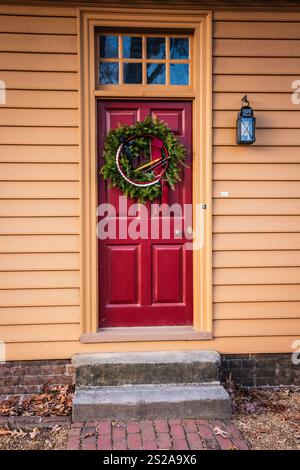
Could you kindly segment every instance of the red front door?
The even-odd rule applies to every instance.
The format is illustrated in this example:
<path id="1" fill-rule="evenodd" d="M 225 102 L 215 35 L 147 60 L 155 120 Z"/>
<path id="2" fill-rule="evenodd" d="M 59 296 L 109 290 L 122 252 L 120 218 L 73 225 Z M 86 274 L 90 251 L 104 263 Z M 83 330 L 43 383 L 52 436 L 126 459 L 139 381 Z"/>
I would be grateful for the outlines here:
<path id="1" fill-rule="evenodd" d="M 186 238 L 180 233 L 174 233 L 171 226 L 171 235 L 168 240 L 161 236 L 151 239 L 151 228 L 147 239 L 140 237 L 136 239 L 119 237 L 118 224 L 123 215 L 119 203 L 119 196 L 123 196 L 118 189 L 112 188 L 99 175 L 99 204 L 108 203 L 116 207 L 116 218 L 117 234 L 115 239 L 98 240 L 99 266 L 99 318 L 101 327 L 183 325 L 192 324 L 192 251 L 186 248 Z M 169 205 L 176 203 L 182 205 L 192 204 L 192 103 L 185 101 L 172 102 L 142 101 L 98 101 L 98 170 L 103 164 L 102 153 L 105 136 L 109 130 L 123 124 L 132 124 L 150 115 L 166 122 L 187 150 L 187 166 L 182 175 L 182 181 L 176 185 L 175 191 L 168 189 L 167 201 Z M 136 202 L 127 199 L 128 206 Z M 149 211 L 151 203 L 147 202 L 147 208 Z M 126 223 L 130 223 L 131 216 Z"/>

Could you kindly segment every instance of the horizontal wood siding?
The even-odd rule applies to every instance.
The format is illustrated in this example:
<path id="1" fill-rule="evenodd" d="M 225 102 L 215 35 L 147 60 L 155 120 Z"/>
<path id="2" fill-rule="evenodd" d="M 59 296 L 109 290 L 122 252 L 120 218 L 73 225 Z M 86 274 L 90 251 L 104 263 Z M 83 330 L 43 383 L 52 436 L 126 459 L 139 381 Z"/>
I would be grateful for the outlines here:
<path id="1" fill-rule="evenodd" d="M 290 97 L 293 91 L 292 82 L 300 78 L 300 14 L 283 12 L 227 12 L 214 12 L 213 45 L 213 108 L 214 145 L 213 150 L 213 265 L 214 335 L 218 339 L 231 337 L 238 341 L 242 338 L 250 346 L 250 337 L 256 338 L 257 348 L 272 352 L 280 350 L 279 337 L 285 338 L 287 351 L 291 350 L 292 336 L 300 334 L 300 172 L 300 140 L 299 136 L 300 120 L 300 105 L 294 105 Z M 235 146 L 235 120 L 241 97 L 247 93 L 257 119 L 257 141 L 253 147 Z M 221 192 L 228 192 L 230 197 L 222 198 Z"/>
<path id="2" fill-rule="evenodd" d="M 79 193 L 79 138 L 77 20 L 76 8 L 68 8 L 1 5 L 0 11 L 0 78 L 5 81 L 7 89 L 6 106 L 1 106 L 0 117 L 0 323 L 0 339 L 9 345 L 28 344 L 47 341 L 54 345 L 56 341 L 78 341 L 80 316 Z M 19 357 L 13 350 L 9 355 L 13 358 Z M 40 358 L 37 352 L 27 358 Z M 20 358 L 27 355 L 20 353 Z"/>
<path id="3" fill-rule="evenodd" d="M 213 16 L 213 292 L 214 339 L 210 341 L 133 342 L 85 344 L 80 343 L 80 228 L 79 77 L 77 9 L 72 7 L 11 5 L 0 5 L 0 79 L 7 83 L 7 104 L 0 107 L 0 339 L 6 342 L 8 359 L 66 358 L 77 352 L 142 350 L 203 349 L 209 348 L 228 353 L 291 351 L 292 341 L 300 337 L 300 107 L 291 102 L 292 81 L 300 79 L 300 12 L 283 11 L 214 11 Z M 235 121 L 241 98 L 246 92 L 257 116 L 257 143 L 251 147 L 235 146 Z M 221 197 L 221 192 L 229 192 L 229 198 Z"/>

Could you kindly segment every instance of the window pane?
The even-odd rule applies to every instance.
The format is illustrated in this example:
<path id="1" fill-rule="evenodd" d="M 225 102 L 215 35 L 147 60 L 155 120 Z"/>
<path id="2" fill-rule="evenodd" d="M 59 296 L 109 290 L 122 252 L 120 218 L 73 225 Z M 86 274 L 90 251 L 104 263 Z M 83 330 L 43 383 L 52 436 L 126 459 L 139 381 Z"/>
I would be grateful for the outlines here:
<path id="1" fill-rule="evenodd" d="M 189 39 L 187 38 L 171 38 L 170 41 L 170 58 L 173 59 L 189 59 Z"/>
<path id="2" fill-rule="evenodd" d="M 105 85 L 110 84 L 118 84 L 119 82 L 119 64 L 116 62 L 102 62 L 99 67 L 100 83 Z"/>
<path id="3" fill-rule="evenodd" d="M 100 58 L 118 58 L 118 36 L 100 36 Z"/>
<path id="4" fill-rule="evenodd" d="M 157 63 L 150 63 L 152 64 L 147 64 L 147 83 L 150 84 L 165 84 L 166 79 L 165 76 L 165 64 Z"/>
<path id="5" fill-rule="evenodd" d="M 152 37 L 148 37 L 147 40 L 147 58 L 150 59 L 164 59 L 166 55 L 165 52 L 165 38 Z"/>
<path id="6" fill-rule="evenodd" d="M 173 85 L 188 85 L 189 83 L 189 64 L 170 64 L 170 84 Z"/>
<path id="7" fill-rule="evenodd" d="M 124 83 L 131 84 L 141 84 L 142 82 L 142 63 L 124 63 L 123 75 L 124 77 Z"/>
<path id="8" fill-rule="evenodd" d="M 142 37 L 123 36 L 123 57 L 126 58 L 142 58 Z"/>

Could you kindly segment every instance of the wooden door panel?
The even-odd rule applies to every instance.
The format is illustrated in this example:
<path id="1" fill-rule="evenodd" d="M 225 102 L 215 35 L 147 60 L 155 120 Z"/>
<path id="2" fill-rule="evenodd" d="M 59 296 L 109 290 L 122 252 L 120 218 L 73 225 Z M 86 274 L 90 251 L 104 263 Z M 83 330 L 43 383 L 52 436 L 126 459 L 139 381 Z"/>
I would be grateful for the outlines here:
<path id="1" fill-rule="evenodd" d="M 126 124 L 131 125 L 135 124 L 135 122 L 139 120 L 139 110 L 137 109 L 129 110 L 125 110 L 116 108 L 112 110 L 107 110 L 106 116 L 107 130 L 108 131 L 115 128 L 119 125 L 124 125 Z"/>
<path id="2" fill-rule="evenodd" d="M 138 273 L 138 261 L 137 257 L 138 253 L 138 247 L 125 245 L 111 246 L 107 245 L 107 274 L 109 282 L 107 305 L 114 304 L 137 304 Z"/>
<path id="3" fill-rule="evenodd" d="M 133 240 L 120 237 L 118 226 L 120 222 L 126 227 L 135 217 L 130 217 L 124 222 L 124 209 L 119 208 L 119 197 L 123 194 L 116 188 L 110 188 L 109 183 L 99 177 L 99 203 L 111 203 L 116 209 L 117 238 L 112 240 L 99 240 L 99 309 L 100 327 L 125 326 L 182 325 L 192 323 L 192 252 L 185 249 L 185 237 L 179 239 L 174 234 L 174 222 L 182 219 L 182 215 L 175 213 L 171 218 L 171 236 L 167 239 L 162 238 L 160 230 L 159 237 Z M 186 161 L 189 166 L 182 172 L 182 181 L 177 184 L 174 191 L 168 189 L 167 200 L 169 205 L 177 203 L 182 206 L 192 202 L 192 141 L 191 126 L 192 106 L 190 102 L 124 101 L 103 101 L 98 103 L 98 169 L 103 165 L 102 152 L 106 133 L 119 125 L 127 124 L 131 125 L 149 115 L 164 120 L 187 149 Z M 127 198 L 128 207 L 137 201 Z M 159 213 L 158 220 L 162 223 L 164 214 Z M 151 203 L 147 201 L 147 209 L 151 209 Z M 151 235 L 150 220 L 148 230 Z"/>
<path id="4" fill-rule="evenodd" d="M 153 110 L 152 108 L 151 112 L 151 116 L 154 118 L 158 118 L 160 120 L 168 123 L 168 126 L 174 134 L 178 136 L 182 136 L 183 134 L 183 126 L 184 120 L 183 113 L 184 115 L 184 110 L 180 109 L 168 110 Z"/>
<path id="5" fill-rule="evenodd" d="M 153 304 L 158 303 L 167 303 L 172 304 L 182 303 L 183 299 L 182 297 L 183 269 L 183 253 L 182 255 L 183 247 L 180 245 L 152 245 L 152 262 L 153 280 L 152 284 L 153 296 Z"/>

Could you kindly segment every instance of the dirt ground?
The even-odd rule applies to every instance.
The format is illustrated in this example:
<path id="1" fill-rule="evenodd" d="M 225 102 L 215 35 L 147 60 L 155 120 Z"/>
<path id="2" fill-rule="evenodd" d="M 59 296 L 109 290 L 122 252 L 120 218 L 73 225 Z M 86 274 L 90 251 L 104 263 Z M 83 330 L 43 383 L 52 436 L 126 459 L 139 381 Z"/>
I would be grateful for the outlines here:
<path id="1" fill-rule="evenodd" d="M 233 421 L 240 430 L 250 445 L 252 450 L 300 450 L 300 390 L 282 390 L 262 391 L 258 390 L 248 391 L 242 391 L 238 389 L 230 389 L 233 400 L 234 412 Z"/>
<path id="2" fill-rule="evenodd" d="M 58 427 L 52 426 L 54 427 L 43 429 L 35 428 L 19 429 L 11 431 L 6 429 L 0 429 L 0 450 L 61 450 L 65 449 L 69 426 Z"/>

